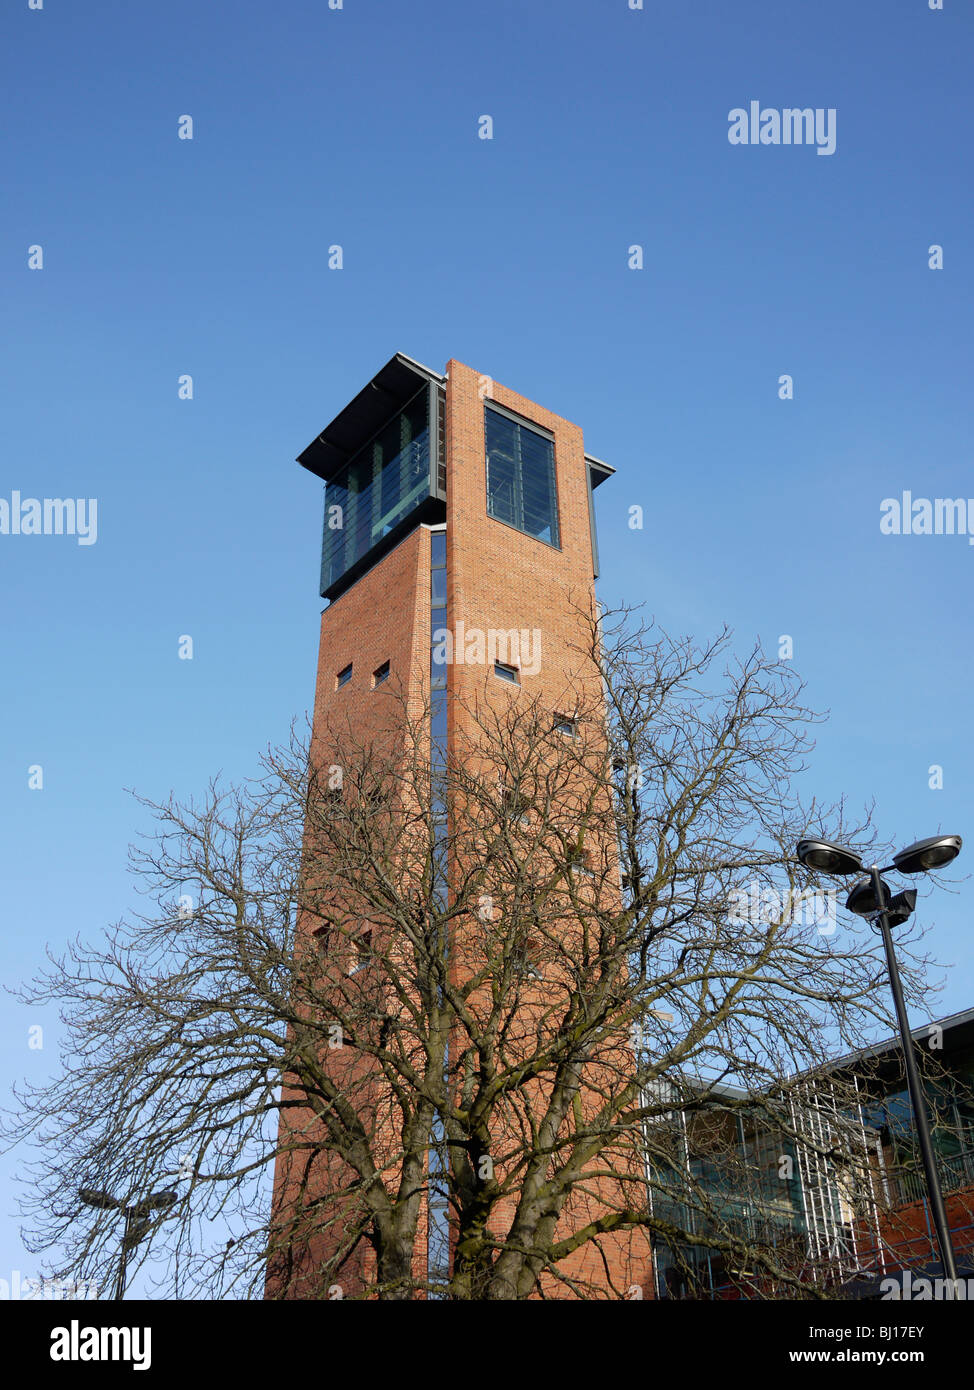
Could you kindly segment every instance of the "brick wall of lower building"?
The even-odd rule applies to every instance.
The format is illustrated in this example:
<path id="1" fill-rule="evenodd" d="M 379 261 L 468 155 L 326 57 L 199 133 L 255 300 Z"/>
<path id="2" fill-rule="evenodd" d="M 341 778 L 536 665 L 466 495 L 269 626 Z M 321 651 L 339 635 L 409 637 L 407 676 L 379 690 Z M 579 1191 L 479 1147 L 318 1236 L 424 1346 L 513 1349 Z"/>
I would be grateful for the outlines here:
<path id="1" fill-rule="evenodd" d="M 939 1246 L 927 1203 L 922 1200 L 878 1212 L 877 1225 L 887 1264 L 920 1267 L 940 1260 Z M 974 1186 L 960 1191 L 946 1194 L 944 1199 L 948 1223 L 958 1263 L 974 1266 Z M 878 1263 L 876 1232 L 873 1223 L 864 1221 L 857 1224 L 856 1236 L 860 1262 L 868 1267 Z"/>

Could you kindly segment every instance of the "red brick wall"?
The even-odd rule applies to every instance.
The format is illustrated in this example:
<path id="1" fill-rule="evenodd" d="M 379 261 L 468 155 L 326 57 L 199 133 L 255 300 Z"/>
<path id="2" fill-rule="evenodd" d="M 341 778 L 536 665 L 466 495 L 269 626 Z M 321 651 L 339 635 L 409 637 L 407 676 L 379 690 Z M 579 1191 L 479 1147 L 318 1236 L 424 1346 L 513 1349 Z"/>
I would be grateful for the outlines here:
<path id="1" fill-rule="evenodd" d="M 924 1202 L 918 1201 L 879 1213 L 879 1230 L 887 1255 L 887 1262 L 901 1262 L 903 1266 L 920 1266 L 940 1260 L 939 1247 L 934 1226 Z M 944 1195 L 945 1207 L 955 1252 L 959 1264 L 974 1264 L 974 1188 Z M 861 1261 L 866 1264 L 876 1259 L 875 1234 L 870 1224 L 864 1222 L 857 1225 L 857 1240 Z"/>
<path id="2" fill-rule="evenodd" d="M 453 359 L 447 365 L 448 622 L 455 633 L 460 621 L 469 629 L 538 629 L 541 634 L 541 663 L 537 674 L 522 673 L 519 688 L 495 677 L 492 666 L 454 662 L 449 671 L 451 742 L 471 732 L 471 721 L 463 711 L 479 704 L 540 699 L 551 712 L 572 715 L 577 691 L 588 702 L 602 699 L 598 679 L 582 655 L 588 635 L 583 615 L 592 613 L 595 601 L 588 486 L 582 429 Z M 559 520 L 559 549 L 488 516 L 486 501 L 485 402 L 492 401 L 553 433 Z M 627 1290 L 635 1285 L 647 1296 L 651 1293 L 651 1259 L 648 1239 L 642 1232 L 613 1234 L 583 1247 L 560 1266 L 564 1275 L 605 1290 L 607 1263 L 615 1289 Z M 556 1234 L 561 1239 L 610 1208 L 626 1204 L 622 1191 L 610 1179 L 591 1184 L 592 1196 L 576 1190 Z M 572 1297 L 568 1288 L 546 1279 L 546 1297 Z M 614 842 L 600 845 L 600 855 L 617 864 Z M 627 1066 L 624 1039 L 613 1063 Z M 598 1103 L 583 1092 L 583 1112 Z"/>
<path id="3" fill-rule="evenodd" d="M 348 719 L 362 735 L 385 728 L 390 715 L 388 695 L 402 687 L 416 701 L 421 698 L 425 667 L 428 672 L 430 606 L 429 601 L 429 530 L 420 528 L 408 534 L 390 553 L 326 608 L 321 617 L 318 665 L 315 695 L 314 729 L 319 737 L 329 725 L 341 730 Z M 390 663 L 390 679 L 376 690 L 372 690 L 372 674 L 387 659 Z M 350 662 L 354 666 L 351 680 L 337 690 L 336 677 Z"/>
<path id="4" fill-rule="evenodd" d="M 468 628 L 539 628 L 542 633 L 542 672 L 523 679 L 526 692 L 544 691 L 558 709 L 571 674 L 580 671 L 580 661 L 568 649 L 580 636 L 578 620 L 568 608 L 569 599 L 591 606 L 595 598 L 586 470 L 582 431 L 575 425 L 451 359 L 448 365 L 447 406 L 448 510 L 447 549 L 450 625 L 462 619 Z M 485 400 L 493 400 L 554 433 L 560 533 L 559 550 L 487 515 L 484 418 Z M 451 692 L 469 698 L 475 686 L 490 689 L 482 669 L 456 664 Z"/>
<path id="5" fill-rule="evenodd" d="M 341 754 L 335 750 L 347 739 L 352 748 L 373 740 L 382 755 L 390 747 L 390 727 L 399 716 L 398 694 L 404 694 L 414 715 L 423 707 L 423 664 L 429 662 L 429 530 L 422 527 L 411 533 L 322 613 L 313 723 L 313 759 L 325 776 L 331 765 L 341 765 Z M 315 1274 L 318 1267 L 335 1249 L 328 1236 L 319 1234 L 306 1245 L 296 1241 L 296 1268 L 287 1291 L 289 1297 L 324 1297 Z M 370 1282 L 375 1261 L 370 1252 L 363 1250 L 357 1258 L 348 1262 L 333 1282 L 340 1284 L 343 1297 L 356 1297 Z M 345 1188 L 350 1176 L 333 1156 L 318 1159 L 306 1192 L 306 1202 L 328 1189 L 329 1183 Z M 280 1157 L 276 1168 L 273 1198 L 275 1216 L 289 1209 L 296 1199 L 300 1174 L 289 1170 L 287 1157 Z M 341 1073 L 343 1084 L 364 1086 L 367 1106 L 383 1104 L 378 1094 L 371 1100 L 370 1083 L 361 1079 L 354 1049 L 345 1048 L 328 1059 L 331 1070 Z M 390 664 L 389 680 L 373 689 L 372 675 L 387 660 Z M 303 1111 L 282 1122 L 282 1126 L 307 1124 L 309 1116 Z M 338 689 L 336 677 L 351 662 L 352 678 Z M 268 1280 L 268 1297 L 280 1296 L 283 1288 L 277 1279 Z M 417 1251 L 417 1277 L 425 1276 L 425 1248 Z M 313 930 L 314 923 L 298 922 L 298 933 Z M 425 1219 L 420 1219 L 420 1246 L 425 1239 Z"/>

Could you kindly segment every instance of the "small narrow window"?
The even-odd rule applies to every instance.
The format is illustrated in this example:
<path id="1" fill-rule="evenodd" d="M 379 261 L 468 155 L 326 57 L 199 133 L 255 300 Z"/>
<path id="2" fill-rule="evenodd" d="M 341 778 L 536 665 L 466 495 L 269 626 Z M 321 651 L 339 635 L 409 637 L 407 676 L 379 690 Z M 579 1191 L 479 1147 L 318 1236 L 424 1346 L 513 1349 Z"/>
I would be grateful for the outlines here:
<path id="1" fill-rule="evenodd" d="M 327 924 L 313 929 L 312 936 L 314 947 L 319 956 L 323 958 L 327 957 L 329 953 L 331 932 L 331 928 Z"/>
<path id="2" fill-rule="evenodd" d="M 355 937 L 353 944 L 354 953 L 353 962 L 349 973 L 353 974 L 372 963 L 372 930 L 366 930 Z"/>
<path id="3" fill-rule="evenodd" d="M 495 661 L 494 666 L 494 674 L 501 679 L 513 684 L 519 684 L 519 676 L 517 668 L 506 664 L 499 661 Z"/>
<path id="4" fill-rule="evenodd" d="M 563 734 L 564 736 L 574 738 L 576 735 L 576 722 L 574 718 L 560 714 L 556 714 L 554 721 L 554 731 Z"/>
<path id="5" fill-rule="evenodd" d="M 390 662 L 387 660 L 373 672 L 373 688 L 378 686 L 388 679 L 390 672 Z"/>
<path id="6" fill-rule="evenodd" d="M 336 688 L 339 688 L 346 684 L 351 679 L 353 668 L 352 662 L 350 663 L 338 673 L 336 681 Z"/>

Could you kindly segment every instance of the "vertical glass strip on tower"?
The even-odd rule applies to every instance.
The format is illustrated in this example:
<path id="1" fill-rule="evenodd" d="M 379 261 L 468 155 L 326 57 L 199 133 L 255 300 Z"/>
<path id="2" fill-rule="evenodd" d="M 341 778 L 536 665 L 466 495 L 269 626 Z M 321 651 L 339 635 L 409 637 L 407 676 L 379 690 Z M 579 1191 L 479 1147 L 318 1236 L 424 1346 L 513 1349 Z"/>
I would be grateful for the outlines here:
<path id="1" fill-rule="evenodd" d="M 447 903 L 446 833 L 447 829 L 444 777 L 447 758 L 447 659 L 446 532 L 442 529 L 431 532 L 430 573 L 431 653 L 430 658 L 431 746 L 431 796 L 434 833 L 434 900 L 438 909 L 445 911 Z M 427 1279 L 429 1283 L 446 1283 L 450 1273 L 450 1239 L 447 1179 L 448 1164 L 443 1117 L 437 1112 L 433 1121 L 429 1154 Z"/>

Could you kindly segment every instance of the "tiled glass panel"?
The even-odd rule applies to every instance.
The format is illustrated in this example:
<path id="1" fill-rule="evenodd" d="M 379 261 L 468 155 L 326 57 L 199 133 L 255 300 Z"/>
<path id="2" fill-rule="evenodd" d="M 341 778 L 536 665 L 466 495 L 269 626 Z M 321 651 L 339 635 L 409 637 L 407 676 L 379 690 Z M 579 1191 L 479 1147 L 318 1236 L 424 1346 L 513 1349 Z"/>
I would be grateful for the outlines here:
<path id="1" fill-rule="evenodd" d="M 431 684 L 433 689 L 445 688 L 449 649 L 447 640 L 446 607 L 438 607 L 431 609 Z"/>
<path id="2" fill-rule="evenodd" d="M 447 717 L 446 696 L 445 690 L 433 692 L 431 700 L 431 733 L 433 762 L 438 765 L 446 764 Z"/>

